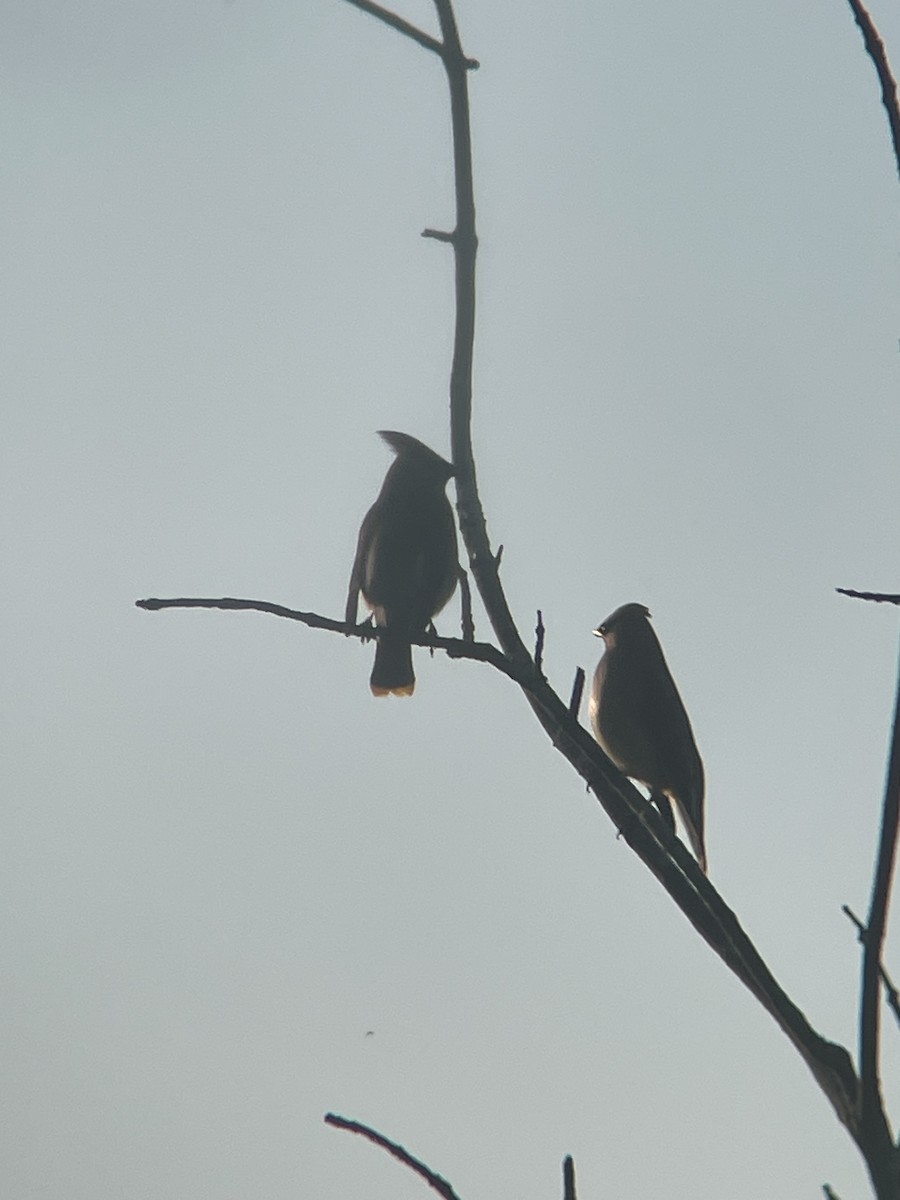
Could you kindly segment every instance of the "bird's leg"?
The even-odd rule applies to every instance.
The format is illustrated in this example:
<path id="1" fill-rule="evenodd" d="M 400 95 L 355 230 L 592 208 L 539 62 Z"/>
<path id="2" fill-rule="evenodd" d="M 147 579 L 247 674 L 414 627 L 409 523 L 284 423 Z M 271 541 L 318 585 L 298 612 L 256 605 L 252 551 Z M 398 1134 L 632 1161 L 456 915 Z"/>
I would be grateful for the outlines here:
<path id="1" fill-rule="evenodd" d="M 667 795 L 659 790 L 652 790 L 650 798 L 657 808 L 667 829 L 673 837 L 676 835 L 676 825 L 672 805 Z"/>
<path id="2" fill-rule="evenodd" d="M 439 636 L 433 620 L 429 620 L 425 630 L 427 635 L 432 638 Z M 429 649 L 430 656 L 433 660 L 434 654 L 434 648 L 432 645 Z"/>
<path id="3" fill-rule="evenodd" d="M 374 616 L 371 612 L 364 621 L 355 627 L 362 641 L 365 642 L 369 640 L 373 640 L 373 632 L 376 628 Z"/>

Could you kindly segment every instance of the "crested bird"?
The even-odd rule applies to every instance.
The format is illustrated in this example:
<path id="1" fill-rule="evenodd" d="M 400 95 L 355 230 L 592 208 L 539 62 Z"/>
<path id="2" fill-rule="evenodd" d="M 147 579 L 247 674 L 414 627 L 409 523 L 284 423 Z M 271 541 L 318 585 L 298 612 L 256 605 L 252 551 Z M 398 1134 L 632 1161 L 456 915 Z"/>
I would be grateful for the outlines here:
<path id="1" fill-rule="evenodd" d="M 604 751 L 622 773 L 644 784 L 672 834 L 675 830 L 672 802 L 678 811 L 701 869 L 708 872 L 704 838 L 704 770 L 688 717 L 655 632 L 649 622 L 651 614 L 643 604 L 629 603 L 617 609 L 593 631 L 605 641 L 605 651 L 594 673 L 589 709 L 594 736 Z"/>
<path id="2" fill-rule="evenodd" d="M 378 638 L 370 684 L 373 695 L 413 695 L 415 684 L 410 638 L 422 634 L 453 594 L 458 580 L 458 550 L 453 512 L 445 491 L 447 482 L 455 472 L 452 465 L 416 438 L 397 431 L 379 431 L 379 435 L 397 455 L 387 472 L 380 493 L 363 520 L 350 579 L 345 618 L 348 624 L 356 624 L 359 593 L 372 612 L 376 625 L 386 631 Z"/>

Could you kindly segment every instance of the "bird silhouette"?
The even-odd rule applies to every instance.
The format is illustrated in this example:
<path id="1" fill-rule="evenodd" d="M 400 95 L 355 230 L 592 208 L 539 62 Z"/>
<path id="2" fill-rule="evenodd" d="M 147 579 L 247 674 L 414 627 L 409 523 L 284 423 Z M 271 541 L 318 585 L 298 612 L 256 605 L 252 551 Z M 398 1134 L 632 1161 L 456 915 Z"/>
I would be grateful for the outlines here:
<path id="1" fill-rule="evenodd" d="M 631 603 L 618 608 L 593 632 L 604 639 L 606 649 L 594 673 L 589 709 L 594 736 L 607 755 L 624 774 L 644 784 L 671 832 L 676 832 L 672 803 L 676 806 L 701 869 L 707 873 L 707 860 L 704 838 L 704 771 L 687 714 L 670 672 L 659 641 L 649 621 L 651 613 L 643 604 Z"/>
<path id="2" fill-rule="evenodd" d="M 345 618 L 348 624 L 356 623 L 359 594 L 372 611 L 376 625 L 385 631 L 378 639 L 370 684 L 373 695 L 413 695 L 415 684 L 410 638 L 423 634 L 454 592 L 458 577 L 458 555 L 454 515 L 444 489 L 454 472 L 452 465 L 411 435 L 394 431 L 380 431 L 380 436 L 397 454 L 385 477 L 381 490 L 362 522 L 350 581 Z"/>

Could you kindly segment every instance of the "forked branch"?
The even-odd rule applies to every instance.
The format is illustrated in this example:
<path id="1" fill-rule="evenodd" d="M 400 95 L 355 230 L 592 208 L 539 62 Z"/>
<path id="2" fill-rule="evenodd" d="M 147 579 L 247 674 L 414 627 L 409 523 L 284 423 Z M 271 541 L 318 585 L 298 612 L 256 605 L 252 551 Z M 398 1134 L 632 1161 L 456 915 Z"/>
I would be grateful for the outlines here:
<path id="1" fill-rule="evenodd" d="M 701 935 L 768 1010 L 804 1058 L 843 1123 L 854 1133 L 858 1124 L 858 1081 L 847 1050 L 820 1037 L 778 984 L 735 917 L 686 850 L 666 830 L 637 791 L 618 772 L 543 677 L 528 652 L 511 615 L 499 577 L 498 562 L 491 549 L 478 490 L 471 438 L 472 370 L 474 340 L 476 235 L 466 59 L 461 47 L 450 0 L 435 0 L 445 48 L 442 58 L 450 90 L 456 199 L 456 229 L 452 244 L 455 262 L 456 298 L 456 325 L 450 390 L 452 442 L 460 526 L 477 586 L 501 647 L 518 674 L 527 679 L 526 694 L 535 714 L 553 743 L 583 777 L 621 833 L 669 893 Z"/>
<path id="2" fill-rule="evenodd" d="M 450 92 L 456 207 L 456 223 L 452 232 L 424 231 L 427 237 L 450 246 L 454 256 L 456 296 L 454 345 L 450 384 L 451 439 L 460 527 L 473 574 L 499 645 L 425 636 L 414 643 L 444 649 L 449 655 L 487 662 L 519 684 L 551 741 L 586 782 L 619 831 L 700 934 L 771 1015 L 803 1058 L 865 1157 L 879 1200 L 900 1200 L 900 1169 L 882 1104 L 878 1079 L 878 983 L 900 808 L 900 686 L 885 799 L 883 827 L 865 941 L 861 1011 L 861 1080 L 846 1049 L 821 1037 L 779 985 L 736 918 L 683 845 L 673 837 L 656 812 L 610 762 L 578 720 L 577 703 L 566 705 L 549 685 L 518 631 L 499 578 L 500 553 L 492 550 L 478 490 L 471 431 L 477 240 L 467 76 L 478 63 L 463 53 L 451 0 L 434 0 L 441 35 L 439 40 L 371 0 L 346 0 L 441 58 Z M 149 610 L 177 606 L 255 609 L 361 639 L 380 635 L 376 630 L 255 600 L 184 598 L 137 602 Z M 900 119 L 896 90 L 880 38 L 860 0 L 849 0 L 879 75 L 900 171 Z M 457 1200 L 449 1185 L 397 1145 L 365 1126 L 329 1114 L 328 1122 L 364 1135 L 419 1172 L 447 1200 Z M 869 599 L 897 602 L 897 596 L 850 593 Z M 566 1175 L 567 1193 L 574 1197 L 574 1174 Z"/>

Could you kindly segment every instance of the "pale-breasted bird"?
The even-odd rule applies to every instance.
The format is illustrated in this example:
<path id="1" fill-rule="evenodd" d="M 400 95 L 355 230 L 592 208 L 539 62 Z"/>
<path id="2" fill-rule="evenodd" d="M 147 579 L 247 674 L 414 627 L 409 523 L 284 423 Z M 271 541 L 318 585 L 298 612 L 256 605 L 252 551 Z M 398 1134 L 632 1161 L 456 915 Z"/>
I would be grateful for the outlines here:
<path id="1" fill-rule="evenodd" d="M 615 610 L 593 633 L 604 638 L 606 650 L 595 671 L 589 707 L 594 736 L 607 755 L 624 774 L 646 785 L 670 831 L 676 831 L 671 802 L 675 803 L 702 871 L 708 871 L 704 839 L 704 771 L 687 714 L 650 621 L 650 611 L 639 603 L 629 603 Z"/>
<path id="2" fill-rule="evenodd" d="M 397 431 L 380 431 L 380 435 L 397 455 L 387 473 L 381 491 L 362 522 L 351 576 L 345 618 L 348 623 L 356 623 L 359 593 L 372 611 L 376 625 L 388 631 L 378 639 L 370 684 L 373 695 L 412 695 L 415 685 L 410 637 L 422 634 L 451 597 L 458 581 L 458 555 L 454 516 L 444 488 L 454 472 L 453 466 L 417 439 Z"/>

